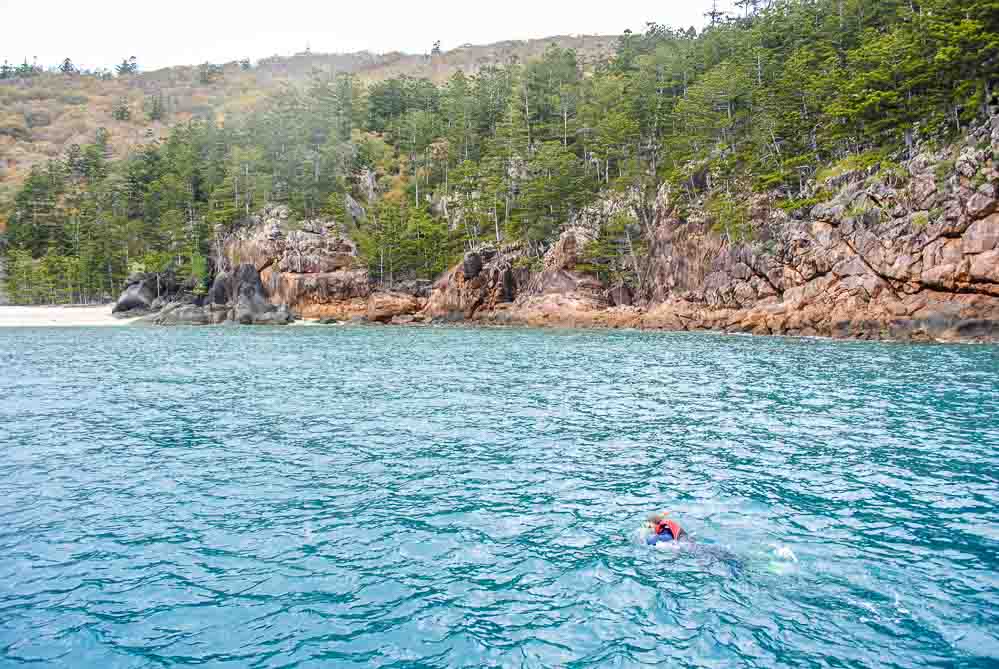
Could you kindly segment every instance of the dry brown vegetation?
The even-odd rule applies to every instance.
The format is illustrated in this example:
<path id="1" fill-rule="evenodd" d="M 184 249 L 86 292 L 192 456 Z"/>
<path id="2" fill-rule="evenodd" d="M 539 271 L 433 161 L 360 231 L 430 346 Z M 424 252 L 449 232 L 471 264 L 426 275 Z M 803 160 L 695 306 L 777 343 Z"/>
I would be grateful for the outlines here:
<path id="1" fill-rule="evenodd" d="M 9 201 L 13 191 L 33 166 L 64 154 L 71 145 L 92 143 L 99 127 L 109 130 L 115 158 L 125 155 L 134 147 L 167 136 L 170 126 L 198 118 L 218 120 L 248 112 L 283 85 L 304 85 L 315 70 L 355 73 L 362 81 L 371 82 L 403 75 L 428 78 L 441 83 L 459 70 L 471 75 L 483 68 L 539 58 L 550 44 L 575 49 L 584 63 L 608 57 L 615 48 L 616 36 L 560 36 L 537 40 L 504 42 L 482 46 L 465 46 L 435 56 L 394 53 L 379 55 L 365 52 L 350 54 L 303 54 L 265 59 L 246 72 L 236 62 L 225 65 L 221 77 L 207 85 L 201 83 L 199 66 L 176 67 L 104 81 L 95 77 L 46 73 L 32 78 L 0 82 L 0 205 Z M 148 120 L 147 106 L 153 96 L 161 96 L 166 104 L 167 115 L 161 123 Z M 113 108 L 124 98 L 132 111 L 130 121 L 116 121 L 112 116 Z"/>

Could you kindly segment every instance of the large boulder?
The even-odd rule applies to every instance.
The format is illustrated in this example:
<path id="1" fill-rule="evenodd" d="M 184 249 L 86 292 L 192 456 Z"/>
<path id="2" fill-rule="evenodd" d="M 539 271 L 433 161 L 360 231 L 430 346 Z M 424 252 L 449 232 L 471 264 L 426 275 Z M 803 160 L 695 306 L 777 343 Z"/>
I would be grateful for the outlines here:
<path id="1" fill-rule="evenodd" d="M 232 276 L 227 272 L 224 271 L 217 274 L 209 291 L 208 296 L 208 303 L 214 305 L 227 305 L 230 301 L 232 297 Z"/>
<path id="2" fill-rule="evenodd" d="M 174 302 L 167 305 L 153 318 L 152 322 L 158 325 L 172 326 L 185 325 L 214 325 L 223 323 L 227 320 L 229 313 L 228 308 L 209 304 L 202 306 L 195 303 Z"/>
<path id="3" fill-rule="evenodd" d="M 383 292 L 372 295 L 369 299 L 366 317 L 369 322 L 388 323 L 398 317 L 411 315 L 416 313 L 423 307 L 424 303 L 421 299 L 404 293 L 394 292 Z"/>
<path id="4" fill-rule="evenodd" d="M 233 279 L 234 304 L 232 308 L 232 320 L 241 324 L 253 324 L 274 325 L 290 323 L 295 319 L 285 305 L 277 306 L 271 304 L 266 295 L 260 275 L 255 266 L 249 263 L 245 263 L 238 266 L 234 272 Z"/>
<path id="5" fill-rule="evenodd" d="M 481 271 L 483 266 L 483 258 L 478 252 L 470 252 L 465 254 L 462 267 L 463 269 L 464 277 L 469 280 L 475 279 Z"/>
<path id="6" fill-rule="evenodd" d="M 633 293 L 629 286 L 625 284 L 618 284 L 610 289 L 608 292 L 608 297 L 611 303 L 615 306 L 632 306 L 633 302 Z"/>
<path id="7" fill-rule="evenodd" d="M 112 314 L 123 314 L 127 312 L 142 311 L 148 311 L 157 297 L 155 279 L 144 275 L 137 277 L 133 276 L 113 307 Z"/>
<path id="8" fill-rule="evenodd" d="M 272 304 L 286 304 L 298 315 L 304 318 L 335 318 L 339 320 L 348 320 L 355 315 L 363 314 L 366 309 L 366 298 L 373 292 L 368 271 L 362 268 L 344 269 L 332 272 L 305 274 L 282 272 L 273 267 L 268 267 L 259 274 Z"/>
<path id="9" fill-rule="evenodd" d="M 428 280 L 421 280 L 420 279 L 395 283 L 392 287 L 392 292 L 403 293 L 415 297 L 425 299 L 429 297 L 433 286 L 433 282 Z"/>

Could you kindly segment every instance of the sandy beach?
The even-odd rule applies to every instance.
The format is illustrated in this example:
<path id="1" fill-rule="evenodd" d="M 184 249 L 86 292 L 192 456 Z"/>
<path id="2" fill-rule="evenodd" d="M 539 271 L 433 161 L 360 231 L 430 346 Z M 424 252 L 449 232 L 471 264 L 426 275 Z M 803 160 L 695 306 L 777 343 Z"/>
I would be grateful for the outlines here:
<path id="1" fill-rule="evenodd" d="M 0 328 L 9 327 L 63 327 L 86 326 L 126 326 L 137 319 L 119 319 L 112 316 L 112 304 L 101 306 L 0 306 Z"/>

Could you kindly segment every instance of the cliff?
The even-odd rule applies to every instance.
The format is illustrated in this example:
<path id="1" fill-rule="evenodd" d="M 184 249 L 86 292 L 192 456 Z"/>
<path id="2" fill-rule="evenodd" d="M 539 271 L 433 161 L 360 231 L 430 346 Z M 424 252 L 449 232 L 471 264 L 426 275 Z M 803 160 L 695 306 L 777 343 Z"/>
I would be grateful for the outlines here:
<path id="1" fill-rule="evenodd" d="M 577 271 L 580 249 L 589 243 L 592 232 L 583 227 L 567 229 L 545 257 L 543 267 L 528 277 L 510 275 L 519 260 L 503 255 L 488 258 L 481 272 L 466 259 L 437 283 L 426 315 L 433 318 L 463 316 L 480 321 L 534 325 L 633 327 L 675 330 L 714 330 L 749 333 L 910 340 L 999 340 L 999 121 L 998 117 L 970 134 L 964 143 L 938 151 L 925 151 L 896 169 L 869 169 L 843 175 L 814 187 L 828 199 L 794 219 L 763 197 L 754 202 L 753 240 L 733 243 L 704 223 L 681 220 L 665 187 L 657 198 L 648 254 L 643 258 L 633 301 L 629 287 L 602 285 L 596 278 Z"/>
<path id="2" fill-rule="evenodd" d="M 666 202 L 660 204 L 646 284 L 648 310 L 639 321 L 642 326 L 681 329 L 712 329 L 758 333 L 904 339 L 994 339 L 999 337 L 999 220 L 997 211 L 999 118 L 993 118 L 990 124 L 973 132 L 965 143 L 936 152 L 926 151 L 903 165 L 903 171 L 860 172 L 839 178 L 835 194 L 797 221 L 772 210 L 769 219 L 757 227 L 764 232 L 761 240 L 733 245 L 698 226 L 682 225 Z"/>
<path id="3" fill-rule="evenodd" d="M 412 281 L 386 287 L 374 283 L 342 225 L 331 220 L 296 221 L 287 207 L 271 206 L 218 238 L 220 272 L 209 295 L 184 317 L 159 318 L 158 322 L 274 322 L 285 317 L 400 323 L 465 321 L 481 323 L 571 327 L 626 327 L 882 339 L 966 341 L 999 340 L 999 121 L 997 116 L 957 146 L 924 151 L 902 165 L 886 164 L 837 176 L 811 186 L 819 204 L 788 215 L 764 195 L 752 201 L 752 236 L 735 242 L 707 222 L 681 218 L 667 187 L 661 187 L 653 205 L 646 252 L 637 260 L 633 283 L 608 285 L 587 271 L 584 255 L 610 217 L 629 211 L 618 196 L 578 215 L 539 260 L 520 243 L 471 251 L 434 283 Z M 241 311 L 233 271 L 239 285 L 252 286 L 242 301 L 255 307 Z"/>
<path id="4" fill-rule="evenodd" d="M 358 257 L 356 245 L 342 233 L 342 225 L 337 222 L 320 220 L 295 221 L 286 206 L 271 206 L 221 239 L 223 269 L 245 263 L 253 265 L 259 273 L 269 299 L 274 305 L 285 305 L 302 318 L 348 318 L 365 314 L 372 289 L 367 270 Z"/>

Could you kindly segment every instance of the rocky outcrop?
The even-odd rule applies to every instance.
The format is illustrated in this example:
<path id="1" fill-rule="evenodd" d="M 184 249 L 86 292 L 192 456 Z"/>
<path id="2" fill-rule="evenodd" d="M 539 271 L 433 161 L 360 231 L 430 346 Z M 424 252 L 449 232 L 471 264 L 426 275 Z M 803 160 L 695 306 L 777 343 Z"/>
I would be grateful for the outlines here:
<path id="1" fill-rule="evenodd" d="M 284 325 L 295 319 L 286 306 L 274 306 L 267 298 L 258 272 L 251 263 L 239 265 L 232 273 L 222 272 L 217 275 L 207 295 L 171 286 L 172 292 L 156 299 L 150 288 L 155 280 L 146 275 L 129 284 L 115 307 L 116 312 L 132 316 L 147 314 L 143 322 L 161 325 L 212 325 L 227 322 L 256 325 Z"/>
<path id="2" fill-rule="evenodd" d="M 632 282 L 606 285 L 586 270 L 586 249 L 613 218 L 635 215 L 634 193 L 619 195 L 579 213 L 543 255 L 522 244 L 472 250 L 434 283 L 413 281 L 374 287 L 352 244 L 334 221 L 294 221 L 286 207 L 271 207 L 220 239 L 220 272 L 205 297 L 173 299 L 165 306 L 151 294 L 147 276 L 130 284 L 119 304 L 161 310 L 157 318 L 164 323 L 286 323 L 296 316 L 320 320 L 402 324 L 452 321 L 568 327 L 600 326 L 912 340 L 999 341 L 999 124 L 997 117 L 953 150 L 923 153 L 903 164 L 839 174 L 810 193 L 823 201 L 807 210 L 786 214 L 763 194 L 750 201 L 751 240 L 732 239 L 723 220 L 712 225 L 692 206 L 681 219 L 664 185 L 650 207 L 640 209 L 647 253 L 627 261 L 636 268 Z"/>
<path id="3" fill-rule="evenodd" d="M 156 297 L 155 293 L 150 290 L 148 284 L 144 281 L 138 281 L 127 286 L 113 307 L 112 313 L 117 314 L 134 311 L 146 311 L 149 309 Z"/>
<path id="4" fill-rule="evenodd" d="M 424 312 L 427 318 L 439 321 L 454 321 L 474 318 L 481 313 L 490 315 L 509 308 L 531 275 L 524 250 L 520 245 L 510 245 L 499 249 L 487 248 L 467 253 L 462 261 L 443 275 L 434 285 Z"/>
<path id="5" fill-rule="evenodd" d="M 490 250 L 469 254 L 436 283 L 425 313 L 430 317 L 532 325 L 632 327 L 903 340 L 999 340 L 999 117 L 974 132 L 962 146 L 918 156 L 904 164 L 904 176 L 897 167 L 853 172 L 821 185 L 832 197 L 793 218 L 761 195 L 749 202 L 754 232 L 752 241 L 734 241 L 695 216 L 679 219 L 664 186 L 654 204 L 648 254 L 633 285 L 605 286 L 595 277 L 579 270 L 582 251 L 609 217 L 628 213 L 619 198 L 578 217 L 546 253 L 539 269 L 525 253 L 501 254 Z M 514 268 L 526 268 L 509 280 Z"/>
<path id="6" fill-rule="evenodd" d="M 275 305 L 270 302 L 263 286 L 260 275 L 255 266 L 245 262 L 237 267 L 232 278 L 232 287 L 233 303 L 231 320 L 237 323 L 247 325 L 278 325 L 293 322 L 293 317 L 286 305 Z"/>
<path id="7" fill-rule="evenodd" d="M 259 271 L 267 299 L 274 305 L 286 305 L 295 315 L 311 319 L 334 318 L 344 320 L 364 314 L 372 288 L 367 271 L 358 258 L 355 244 L 345 236 L 339 223 L 325 220 L 297 221 L 287 206 L 271 206 L 220 239 L 224 266 L 233 267 L 243 263 L 251 264 Z M 352 200 L 351 215 L 363 217 L 363 209 Z"/>
<path id="8" fill-rule="evenodd" d="M 379 323 L 389 323 L 400 317 L 414 315 L 424 307 L 426 301 L 412 295 L 398 292 L 379 292 L 371 296 L 367 303 L 366 317 L 368 321 Z"/>
<path id="9" fill-rule="evenodd" d="M 999 179 L 994 155 L 999 154 L 999 118 L 989 126 L 976 132 L 952 161 L 946 153 L 920 155 L 906 165 L 910 178 L 904 183 L 877 175 L 846 182 L 831 200 L 815 207 L 804 220 L 777 219 L 761 226 L 762 238 L 750 243 L 732 244 L 701 227 L 686 225 L 668 216 L 662 217 L 656 230 L 646 282 L 648 309 L 639 323 L 644 327 L 678 329 L 710 329 L 767 334 L 817 335 L 860 338 L 923 340 L 999 339 L 999 222 L 997 190 Z"/>
<path id="10" fill-rule="evenodd" d="M 209 304 L 201 305 L 194 302 L 173 301 L 164 306 L 153 316 L 146 321 L 154 324 L 171 326 L 184 325 L 216 325 L 230 321 L 231 312 L 228 307 Z"/>
<path id="11" fill-rule="evenodd" d="M 175 293 L 179 287 L 172 274 L 168 273 L 159 274 L 138 272 L 131 275 L 125 283 L 125 287 L 111 311 L 114 315 L 123 316 L 138 316 L 157 308 L 155 304 L 156 300 L 163 296 Z"/>
<path id="12" fill-rule="evenodd" d="M 563 231 L 558 240 L 544 256 L 541 270 L 531 277 L 512 309 L 504 316 L 505 320 L 533 325 L 561 325 L 572 326 L 598 320 L 597 315 L 611 307 L 606 288 L 595 276 L 577 270 L 586 246 L 594 241 L 596 235 L 590 228 L 576 226 Z"/>

